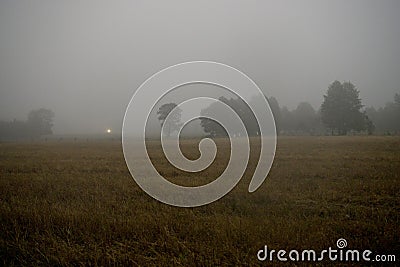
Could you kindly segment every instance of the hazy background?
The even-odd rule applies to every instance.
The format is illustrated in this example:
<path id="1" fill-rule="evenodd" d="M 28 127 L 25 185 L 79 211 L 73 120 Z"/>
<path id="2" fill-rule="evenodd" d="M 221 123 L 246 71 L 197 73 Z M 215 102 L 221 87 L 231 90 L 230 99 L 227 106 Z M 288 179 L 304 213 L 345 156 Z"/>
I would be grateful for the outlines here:
<path id="1" fill-rule="evenodd" d="M 379 107 L 392 100 L 394 95 L 400 88 L 399 66 L 400 62 L 400 1 L 147 1 L 9 1 L 1 0 L 0 5 L 0 120 L 25 119 L 30 110 L 42 107 L 52 109 L 55 113 L 55 134 L 84 133 L 102 133 L 108 127 L 120 132 L 124 111 L 133 93 L 140 84 L 154 73 L 168 66 L 191 60 L 209 60 L 225 63 L 241 70 L 250 76 L 268 96 L 275 96 L 280 104 L 293 108 L 301 101 L 309 101 L 315 108 L 319 108 L 328 85 L 334 80 L 350 80 L 361 90 L 360 95 L 365 105 Z"/>

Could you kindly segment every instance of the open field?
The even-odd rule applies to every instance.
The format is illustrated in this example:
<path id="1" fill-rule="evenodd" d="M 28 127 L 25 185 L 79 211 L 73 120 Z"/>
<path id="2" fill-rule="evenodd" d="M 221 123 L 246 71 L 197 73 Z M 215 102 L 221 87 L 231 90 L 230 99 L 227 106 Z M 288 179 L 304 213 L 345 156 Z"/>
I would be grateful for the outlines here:
<path id="1" fill-rule="evenodd" d="M 311 249 L 320 250 L 336 246 L 336 239 L 346 238 L 349 248 L 364 250 L 368 249 L 379 254 L 396 254 L 399 259 L 400 243 L 400 137 L 281 137 L 278 141 L 277 153 L 271 172 L 261 188 L 254 193 L 246 193 L 255 159 L 251 162 L 250 169 L 234 190 L 220 200 L 204 207 L 187 209 L 168 206 L 155 201 L 138 187 L 129 174 L 123 157 L 120 141 L 88 142 L 46 142 L 40 143 L 0 144 L 0 265 L 172 265 L 184 266 L 203 265 L 257 265 L 257 251 L 265 245 L 274 249 Z M 226 162 L 225 153 L 217 154 L 217 164 L 201 174 L 194 174 L 187 178 L 183 173 L 168 167 L 157 144 L 149 144 L 151 154 L 162 174 L 180 183 L 196 184 L 210 181 L 198 178 L 217 176 Z M 192 157 L 197 155 L 196 143 L 186 140 L 182 144 L 185 153 Z M 219 140 L 220 152 L 230 148 L 225 141 Z"/>

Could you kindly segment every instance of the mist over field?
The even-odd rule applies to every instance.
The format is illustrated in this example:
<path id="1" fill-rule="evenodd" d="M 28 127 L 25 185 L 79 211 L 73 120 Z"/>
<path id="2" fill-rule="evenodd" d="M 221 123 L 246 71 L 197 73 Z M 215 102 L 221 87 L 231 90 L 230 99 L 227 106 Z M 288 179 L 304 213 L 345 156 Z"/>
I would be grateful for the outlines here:
<path id="1" fill-rule="evenodd" d="M 0 266 L 214 266 L 307 265 L 328 266 L 341 264 L 368 266 L 379 263 L 397 266 L 400 258 L 400 1 L 340 0 L 231 1 L 139 0 L 104 1 L 0 0 Z M 367 251 L 369 258 L 357 258 L 357 251 Z M 290 257 L 285 261 L 280 259 L 283 249 Z M 146 80 L 168 67 L 157 79 Z M 296 250 L 300 251 L 296 259 L 289 255 Z"/>
<path id="2" fill-rule="evenodd" d="M 319 109 L 328 85 L 335 80 L 350 81 L 356 85 L 365 106 L 384 107 L 400 89 L 400 78 L 398 74 L 400 58 L 400 19 L 398 15 L 400 5 L 398 1 L 230 1 L 204 1 L 198 2 L 176 1 L 116 1 L 42 1 L 38 2 L 5 0 L 0 2 L 0 120 L 25 120 L 29 111 L 40 108 L 48 108 L 55 113 L 53 131 L 57 134 L 99 134 L 109 128 L 120 132 L 124 112 L 133 93 L 148 77 L 166 67 L 182 62 L 196 60 L 207 60 L 221 62 L 232 66 L 246 73 L 259 85 L 267 97 L 275 97 L 281 105 L 293 110 L 301 102 L 308 101 L 315 110 Z"/>

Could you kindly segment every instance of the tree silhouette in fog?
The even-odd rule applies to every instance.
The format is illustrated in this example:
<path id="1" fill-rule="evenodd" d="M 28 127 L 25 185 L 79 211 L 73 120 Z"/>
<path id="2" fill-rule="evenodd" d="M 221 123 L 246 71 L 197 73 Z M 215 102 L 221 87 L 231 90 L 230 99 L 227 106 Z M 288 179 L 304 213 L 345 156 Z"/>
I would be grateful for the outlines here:
<path id="1" fill-rule="evenodd" d="M 167 121 L 167 125 L 165 125 L 165 132 L 168 137 L 170 136 L 172 132 L 178 130 L 181 124 L 180 123 L 182 110 L 178 107 L 179 108 L 175 108 L 178 106 L 174 103 L 168 103 L 162 105 L 157 112 L 158 118 L 159 119 L 161 123 L 161 127 L 163 127 L 165 123 L 165 121 L 168 115 L 173 111 L 174 112 L 170 115 L 170 119 Z"/>
<path id="2" fill-rule="evenodd" d="M 243 99 L 239 98 L 231 98 L 229 99 L 223 96 L 217 99 L 226 104 L 234 110 L 239 117 L 243 123 L 246 129 L 249 136 L 256 136 L 259 132 L 259 127 L 257 123 L 256 119 L 253 113 L 250 108 Z M 216 137 L 227 136 L 225 129 L 219 124 L 213 120 L 206 118 L 200 118 L 201 124 L 205 133 L 206 133 L 211 137 Z M 211 116 L 218 113 L 222 114 L 229 111 L 221 108 L 219 104 L 216 102 L 201 111 L 201 116 Z M 229 114 L 227 114 L 226 118 L 230 118 Z M 232 134 L 238 134 L 237 132 Z"/>
<path id="3" fill-rule="evenodd" d="M 399 108 L 400 106 L 400 94 L 398 94 L 396 93 L 394 98 L 395 102 L 398 106 Z"/>
<path id="4" fill-rule="evenodd" d="M 281 109 L 280 109 L 278 101 L 273 97 L 268 98 L 265 96 L 270 106 L 275 122 L 276 128 L 276 132 L 278 133 L 280 132 L 282 127 L 281 126 L 282 120 Z"/>
<path id="5" fill-rule="evenodd" d="M 360 98 L 359 97 L 359 92 L 351 82 L 345 82 L 341 83 L 338 81 L 334 81 L 328 88 L 327 93 L 324 97 L 324 101 L 321 106 L 321 117 L 322 121 L 333 133 L 335 132 L 341 135 L 346 135 L 351 130 L 361 131 L 367 129 L 367 126 L 371 127 L 371 123 L 367 116 L 360 110 L 363 106 Z"/>
<path id="6" fill-rule="evenodd" d="M 52 128 L 53 124 L 54 112 L 48 109 L 40 108 L 42 109 L 33 110 L 29 113 L 27 123 L 28 127 L 30 130 L 31 136 L 35 137 L 39 137 L 39 136 L 52 134 Z"/>
<path id="7" fill-rule="evenodd" d="M 320 121 L 319 115 L 309 103 L 305 102 L 300 103 L 296 110 L 290 111 L 285 107 L 280 108 L 278 101 L 273 97 L 268 98 L 264 96 L 270 106 L 275 122 L 277 134 L 322 134 L 324 131 L 323 127 Z M 224 97 L 220 97 L 219 100 L 230 106 L 237 114 L 243 122 L 250 137 L 258 135 L 260 130 L 255 117 L 248 105 L 240 98 L 234 98 L 228 99 Z M 201 125 L 206 133 L 211 137 L 226 136 L 226 133 L 222 126 L 214 121 L 205 118 L 201 118 Z M 218 110 L 218 104 L 214 103 L 202 111 L 201 115 L 211 115 L 218 112 L 224 112 L 224 110 Z M 262 107 L 264 102 L 265 101 L 257 97 L 253 97 L 249 102 L 255 107 Z M 267 110 L 260 110 L 260 112 L 267 112 Z"/>
<path id="8" fill-rule="evenodd" d="M 42 108 L 36 110 L 32 110 L 28 115 L 27 121 L 19 121 L 15 119 L 12 121 L 0 121 L 0 140 L 15 140 L 31 138 L 36 138 L 45 135 L 49 135 L 53 133 L 52 131 L 54 114 L 51 110 Z"/>
<path id="9" fill-rule="evenodd" d="M 381 133 L 388 134 L 395 134 L 400 132 L 400 94 L 396 93 L 394 97 L 394 102 L 389 102 L 382 108 L 376 109 L 373 107 L 368 107 L 365 112 L 372 121 L 376 127 L 376 130 Z"/>

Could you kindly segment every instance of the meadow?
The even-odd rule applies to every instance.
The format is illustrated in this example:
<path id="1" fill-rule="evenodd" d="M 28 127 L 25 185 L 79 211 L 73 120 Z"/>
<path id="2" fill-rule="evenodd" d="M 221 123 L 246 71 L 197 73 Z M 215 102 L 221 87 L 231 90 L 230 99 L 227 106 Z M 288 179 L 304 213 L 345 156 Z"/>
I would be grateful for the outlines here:
<path id="1" fill-rule="evenodd" d="M 336 239 L 346 238 L 349 248 L 366 249 L 382 254 L 397 254 L 398 262 L 400 247 L 400 136 L 344 136 L 340 137 L 279 137 L 274 164 L 264 184 L 255 193 L 248 193 L 247 189 L 256 160 L 253 155 L 246 175 L 233 190 L 220 200 L 206 206 L 194 208 L 178 208 L 159 203 L 140 189 L 131 177 L 124 160 L 120 140 L 94 141 L 90 140 L 7 143 L 0 143 L 0 265 L 10 266 L 17 265 L 69 265 L 196 266 L 260 265 L 256 253 L 265 245 L 273 249 L 311 249 L 320 250 L 336 246 Z M 150 155 L 160 173 L 180 184 L 191 185 L 205 184 L 217 176 L 226 164 L 229 145 L 226 140 L 218 140 L 217 162 L 202 173 L 188 175 L 168 165 L 156 140 L 149 143 Z M 188 157 L 198 157 L 197 144 L 194 140 L 183 140 L 182 149 Z"/>

